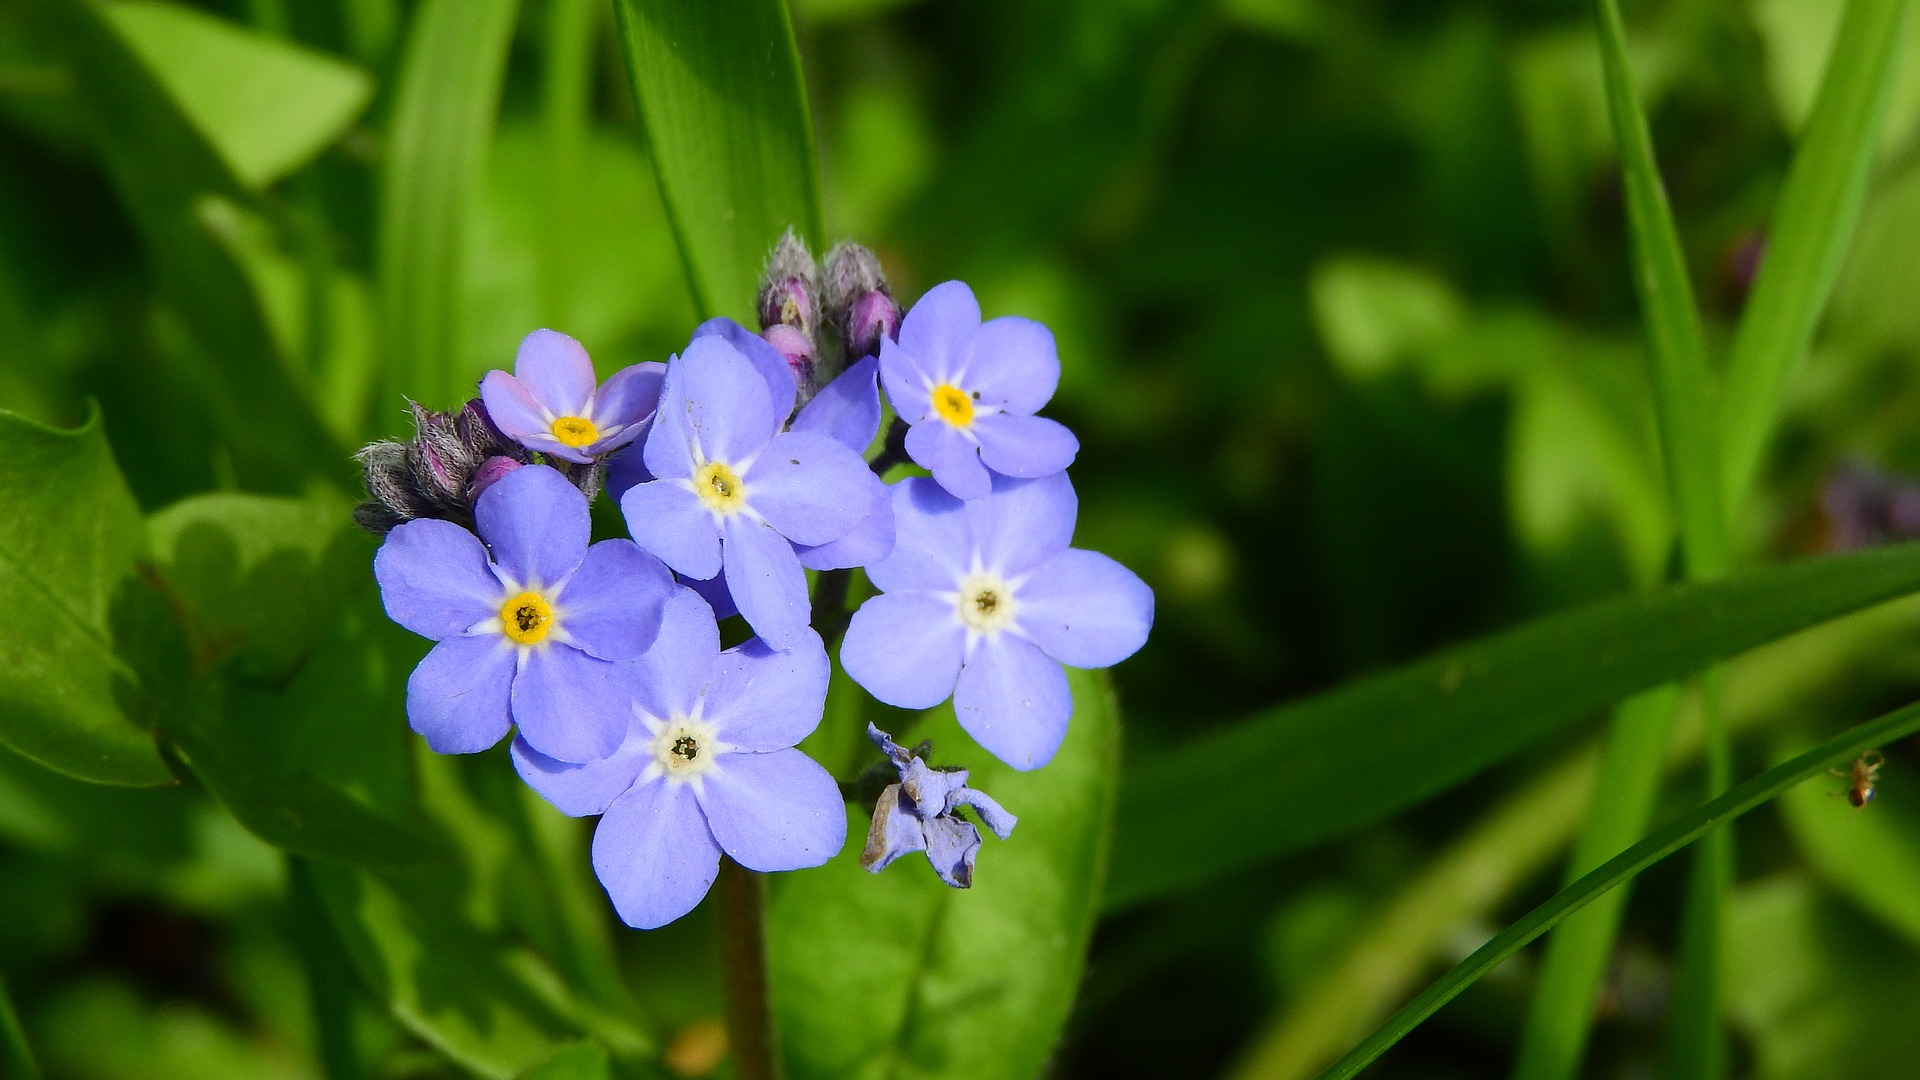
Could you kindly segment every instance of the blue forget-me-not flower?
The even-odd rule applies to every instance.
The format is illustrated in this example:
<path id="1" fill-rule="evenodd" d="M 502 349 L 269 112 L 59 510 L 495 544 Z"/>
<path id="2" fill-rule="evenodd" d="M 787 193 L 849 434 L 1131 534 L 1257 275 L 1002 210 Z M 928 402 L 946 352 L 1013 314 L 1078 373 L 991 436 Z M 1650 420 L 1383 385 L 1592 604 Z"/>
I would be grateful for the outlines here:
<path id="1" fill-rule="evenodd" d="M 956 813 L 962 806 L 970 807 L 999 839 L 1007 839 L 1018 820 L 989 796 L 968 786 L 969 772 L 962 768 L 934 769 L 913 752 L 898 745 L 885 733 L 869 722 L 868 737 L 885 753 L 898 772 L 898 782 L 887 786 L 878 798 L 861 858 L 862 867 L 875 874 L 904 854 L 923 850 L 941 880 L 953 888 L 971 887 L 976 854 L 982 843 L 977 827 Z"/>

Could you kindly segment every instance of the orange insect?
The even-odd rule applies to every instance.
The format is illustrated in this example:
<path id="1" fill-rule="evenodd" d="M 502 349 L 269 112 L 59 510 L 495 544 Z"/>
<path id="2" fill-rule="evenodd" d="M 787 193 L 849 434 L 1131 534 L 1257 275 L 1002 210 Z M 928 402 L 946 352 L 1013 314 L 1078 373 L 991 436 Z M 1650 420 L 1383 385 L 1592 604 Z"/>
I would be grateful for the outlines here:
<path id="1" fill-rule="evenodd" d="M 1829 768 L 1830 775 L 1849 780 L 1844 792 L 1849 803 L 1858 810 L 1874 799 L 1880 771 L 1885 762 L 1884 756 L 1876 749 L 1862 755 L 1853 762 L 1848 773 Z"/>

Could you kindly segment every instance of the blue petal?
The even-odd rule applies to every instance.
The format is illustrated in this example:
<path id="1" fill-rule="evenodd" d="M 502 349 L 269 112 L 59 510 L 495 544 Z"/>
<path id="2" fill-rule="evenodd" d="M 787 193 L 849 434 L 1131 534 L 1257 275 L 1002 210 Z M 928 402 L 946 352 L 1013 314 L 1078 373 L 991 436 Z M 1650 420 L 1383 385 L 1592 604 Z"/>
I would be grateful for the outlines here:
<path id="1" fill-rule="evenodd" d="M 960 281 L 948 281 L 929 290 L 915 303 L 902 320 L 899 333 L 899 345 L 914 357 L 917 367 L 936 383 L 950 381 L 966 359 L 964 351 L 969 338 L 981 325 L 980 308 L 970 288 Z"/>
<path id="2" fill-rule="evenodd" d="M 908 430 L 905 443 L 907 452 L 914 462 L 929 470 L 937 482 L 950 493 L 961 499 L 977 499 L 986 496 L 992 489 L 991 475 L 980 459 L 977 445 L 942 420 L 933 419 L 917 423 Z"/>
<path id="3" fill-rule="evenodd" d="M 831 668 L 820 636 L 809 628 L 792 648 L 776 652 L 756 638 L 721 654 L 706 693 L 705 718 L 716 726 L 720 739 L 744 751 L 763 752 L 794 746 L 816 729 L 822 717 Z"/>
<path id="4" fill-rule="evenodd" d="M 708 336 L 719 336 L 733 346 L 753 367 L 768 388 L 770 405 L 777 420 L 784 421 L 793 410 L 797 389 L 793 372 L 778 349 L 761 337 L 729 318 L 718 317 L 704 322 L 693 331 L 692 339 Z"/>
<path id="5" fill-rule="evenodd" d="M 695 908 L 705 895 L 717 875 L 721 851 L 689 786 L 660 778 L 638 785 L 612 803 L 596 829 L 591 850 L 594 870 L 623 921 L 638 929 L 652 929 L 671 922 Z"/>
<path id="6" fill-rule="evenodd" d="M 1079 446 L 1077 439 L 1069 429 L 1053 420 L 1041 417 L 997 414 L 978 417 L 973 424 L 983 464 L 998 473 L 1017 478 L 1039 478 L 1064 471 L 1075 459 Z"/>
<path id="7" fill-rule="evenodd" d="M 1061 370 L 1052 333 L 1042 324 L 1026 318 L 1004 317 L 986 321 L 969 337 L 965 389 L 978 394 L 981 405 L 1001 408 L 1014 414 L 1031 415 L 1047 403 L 1057 388 Z"/>
<path id="8" fill-rule="evenodd" d="M 495 565 L 521 587 L 550 586 L 567 577 L 584 557 L 591 533 L 586 497 L 557 471 L 545 465 L 529 465 L 507 473 L 481 493 L 474 509 L 479 536 L 491 548 Z"/>
<path id="9" fill-rule="evenodd" d="M 920 709 L 935 706 L 952 694 L 961 666 L 965 637 L 952 604 L 925 593 L 887 593 L 869 598 L 852 618 L 842 644 L 840 658 L 846 673 L 881 702 L 904 708 Z"/>
<path id="10" fill-rule="evenodd" d="M 831 438 L 858 454 L 864 454 L 878 433 L 881 416 L 881 409 L 878 382 L 879 360 L 871 355 L 852 365 L 816 394 L 799 412 L 791 426 L 793 432 L 816 434 Z"/>
<path id="11" fill-rule="evenodd" d="M 808 631 L 811 613 L 805 574 L 791 545 L 773 528 L 739 513 L 725 521 L 723 555 L 727 590 L 754 632 L 776 650 L 791 647 Z"/>
<path id="12" fill-rule="evenodd" d="M 636 704 L 649 715 L 662 720 L 692 714 L 708 684 L 720 653 L 718 627 L 709 606 L 689 588 L 678 587 L 664 604 L 660 628 L 654 644 L 639 659 L 626 665 Z"/>
<path id="13" fill-rule="evenodd" d="M 703 777 L 697 793 L 713 835 L 727 855 L 745 867 L 762 872 L 782 871 L 822 865 L 844 847 L 847 825 L 844 803 L 834 780 L 825 769 L 797 749 L 782 749 L 764 753 L 723 754 Z"/>
<path id="14" fill-rule="evenodd" d="M 967 503 L 964 510 L 979 557 L 987 569 L 1009 577 L 1021 574 L 1066 550 L 1071 541 L 1077 515 L 1077 497 L 1064 472 L 1032 481 L 1002 477 L 994 480 L 992 496 Z"/>
<path id="15" fill-rule="evenodd" d="M 557 416 L 584 416 L 595 389 L 596 378 L 590 358 L 578 341 L 562 333 L 541 328 L 528 334 L 520 345 L 516 356 L 514 375 L 536 402 Z"/>
<path id="16" fill-rule="evenodd" d="M 786 432 L 773 439 L 742 478 L 748 505 L 785 537 L 797 544 L 818 545 L 842 538 L 866 516 L 870 502 L 872 472 L 858 455 L 824 436 Z"/>
<path id="17" fill-rule="evenodd" d="M 595 659 L 569 646 L 551 644 L 525 651 L 512 687 L 512 712 L 523 739 L 542 754 L 561 761 L 576 763 L 598 760 L 614 752 L 623 742 L 632 712 L 632 695 L 625 678 L 614 663 Z"/>
<path id="18" fill-rule="evenodd" d="M 701 579 L 713 577 L 721 571 L 721 534 L 711 512 L 702 505 L 697 496 L 680 481 L 662 478 L 628 489 L 619 502 L 633 542 L 680 574 Z"/>
<path id="19" fill-rule="evenodd" d="M 646 467 L 659 477 L 689 477 L 701 461 L 715 460 L 734 465 L 751 458 L 773 437 L 785 416 L 775 417 L 765 382 L 746 358 L 721 336 L 698 337 L 670 364 L 659 407 L 645 449 Z"/>
<path id="20" fill-rule="evenodd" d="M 955 711 L 961 725 L 980 745 L 1009 766 L 1023 771 L 1041 767 L 1051 760 L 1063 740 L 1072 710 L 1072 699 L 1063 668 L 1031 643 L 1004 632 L 983 637 L 966 660 L 954 691 Z"/>
<path id="21" fill-rule="evenodd" d="M 855 527 L 840 539 L 821 545 L 808 546 L 796 545 L 796 551 L 804 568 L 815 570 L 829 570 L 873 565 L 887 558 L 894 550 L 896 538 L 892 501 L 892 489 L 869 471 L 869 494 L 868 512 Z"/>
<path id="22" fill-rule="evenodd" d="M 511 726 L 510 690 L 515 670 L 514 649 L 502 634 L 449 637 L 435 646 L 413 671 L 408 680 L 406 709 L 411 727 L 427 740 L 429 747 L 439 753 L 473 753 L 488 749 L 506 735 Z"/>
<path id="23" fill-rule="evenodd" d="M 1035 569 L 1017 591 L 1017 625 L 1051 658 L 1081 669 L 1107 667 L 1126 659 L 1145 643 L 1153 621 L 1154 596 L 1150 588 L 1130 570 L 1103 554 L 1070 548 Z"/>
<path id="24" fill-rule="evenodd" d="M 643 445 L 634 443 L 617 450 L 606 458 L 605 489 L 611 499 L 618 503 L 629 489 L 656 478 L 645 466 Z"/>
<path id="25" fill-rule="evenodd" d="M 419 519 L 398 525 L 389 534 L 374 557 L 374 570 L 387 614 L 396 623 L 421 636 L 437 640 L 463 632 L 491 616 L 497 616 L 504 597 L 502 586 L 488 565 L 486 549 L 472 533 L 450 522 L 436 519 Z"/>
<path id="26" fill-rule="evenodd" d="M 593 457 L 604 455 L 632 443 L 647 432 L 657 408 L 664 382 L 665 364 L 645 362 L 630 366 L 614 374 L 596 392 L 593 403 L 593 421 L 602 432 L 618 426 L 616 434 L 598 439 L 584 449 Z"/>
<path id="27" fill-rule="evenodd" d="M 633 785 L 652 759 L 651 740 L 643 728 L 635 722 L 620 748 L 606 758 L 586 763 L 567 763 L 542 755 L 518 736 L 511 745 L 511 755 L 516 770 L 525 782 L 557 809 L 570 816 L 580 817 L 604 813 L 610 804 Z"/>
<path id="28" fill-rule="evenodd" d="M 556 622 L 576 647 L 602 660 L 626 660 L 638 655 L 651 644 L 658 628 L 662 606 L 675 586 L 671 575 L 662 563 L 626 539 L 608 539 L 590 547 L 580 565 L 554 598 Z"/>
<path id="29" fill-rule="evenodd" d="M 906 798 L 899 783 L 885 788 L 876 804 L 869 831 L 861 857 L 861 865 L 870 872 L 877 873 L 902 855 L 926 849 L 923 824 L 913 812 L 910 799 Z"/>
<path id="30" fill-rule="evenodd" d="M 952 591 L 971 566 L 973 549 L 967 517 L 962 513 L 965 504 L 948 493 L 930 478 L 912 477 L 891 486 L 894 527 L 894 548 L 885 559 L 866 568 L 870 580 L 882 591 Z"/>

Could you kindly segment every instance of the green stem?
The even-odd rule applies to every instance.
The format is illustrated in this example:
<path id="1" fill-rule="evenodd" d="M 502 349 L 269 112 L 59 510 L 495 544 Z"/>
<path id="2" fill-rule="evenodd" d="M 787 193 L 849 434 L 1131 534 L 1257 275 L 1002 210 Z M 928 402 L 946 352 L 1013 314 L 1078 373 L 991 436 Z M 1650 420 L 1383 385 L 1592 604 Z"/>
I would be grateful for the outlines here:
<path id="1" fill-rule="evenodd" d="M 0 978 L 0 1048 L 4 1049 L 5 1057 L 0 1059 L 0 1065 L 6 1065 L 6 1075 L 17 1075 L 24 1080 L 39 1080 L 41 1075 L 6 986 L 4 978 Z"/>
<path id="2" fill-rule="evenodd" d="M 782 1075 L 771 1008 L 766 949 L 764 877 L 724 858 L 719 869 L 718 886 L 729 1039 L 739 1080 L 778 1080 Z"/>
<path id="3" fill-rule="evenodd" d="M 1766 803 L 1790 787 L 1877 746 L 1920 732 L 1920 704 L 1914 704 L 1839 734 L 1803 754 L 1770 769 L 1664 827 L 1546 901 L 1486 943 L 1403 1008 L 1322 1075 L 1323 1080 L 1345 1080 L 1356 1075 L 1428 1017 L 1508 957 L 1602 895 L 1724 823 Z"/>

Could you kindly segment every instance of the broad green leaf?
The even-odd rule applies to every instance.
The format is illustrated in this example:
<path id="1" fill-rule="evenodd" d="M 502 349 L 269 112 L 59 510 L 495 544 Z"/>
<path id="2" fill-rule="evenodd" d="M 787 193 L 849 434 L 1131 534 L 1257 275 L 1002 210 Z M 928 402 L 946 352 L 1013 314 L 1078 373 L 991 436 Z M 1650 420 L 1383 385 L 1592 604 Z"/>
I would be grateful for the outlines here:
<path id="1" fill-rule="evenodd" d="M 362 979 L 404 1025 L 451 1060 L 480 1077 L 511 1080 L 550 1057 L 560 1045 L 582 1035 L 566 1015 L 564 986 L 543 985 L 523 958 L 464 919 L 466 883 L 454 872 L 405 872 L 385 875 L 369 870 L 315 864 L 314 878 L 323 904 Z"/>
<path id="2" fill-rule="evenodd" d="M 695 4 L 669 0 L 615 0 L 628 71 L 660 185 L 700 314 L 751 322 L 753 294 L 769 250 L 789 226 L 816 247 L 822 241 L 820 198 L 812 130 L 796 43 L 784 0 L 724 0 Z"/>
<path id="3" fill-rule="evenodd" d="M 398 80 L 382 178 L 379 226 L 379 285 L 389 379 L 381 409 L 404 394 L 436 407 L 447 407 L 474 395 L 473 373 L 459 370 L 458 363 L 468 228 L 483 179 L 518 5 L 516 0 L 428 0 L 416 7 Z"/>
<path id="4" fill-rule="evenodd" d="M 13 625 L 0 635 L 0 743 L 41 764 L 90 781 L 121 784 L 160 784 L 173 779 L 150 736 L 130 722 L 115 699 L 115 685 L 132 674 L 116 656 L 109 623 L 111 601 L 144 542 L 139 514 L 107 444 L 97 412 L 84 427 L 70 432 L 47 428 L 10 413 L 0 412 L 0 608 L 13 614 Z"/>
<path id="5" fill-rule="evenodd" d="M 544 1062 L 523 1074 L 520 1080 L 610 1080 L 612 1074 L 609 1055 L 605 1049 L 594 1043 L 576 1043 L 562 1047 Z"/>
<path id="6" fill-rule="evenodd" d="M 1915 704 L 1847 730 L 1741 784 L 1666 825 L 1552 897 L 1487 942 L 1418 996 L 1322 1075 L 1323 1080 L 1345 1080 L 1356 1075 L 1428 1017 L 1501 962 L 1571 915 L 1657 862 L 1731 820 L 1775 798 L 1791 788 L 1864 751 L 1920 732 L 1920 704 Z"/>
<path id="7" fill-rule="evenodd" d="M 379 613 L 370 580 L 371 541 L 346 525 L 346 506 L 334 500 L 302 501 L 238 495 L 206 495 L 187 500 L 155 515 L 151 523 L 153 562 L 142 570 L 148 589 L 130 594 L 121 624 L 129 629 L 128 655 L 142 675 L 142 708 L 219 801 L 252 833 L 290 852 L 355 863 L 400 864 L 447 855 L 445 844 L 409 820 L 411 805 L 400 692 L 405 669 L 392 662 L 393 631 Z"/>
<path id="8" fill-rule="evenodd" d="M 1727 504 L 1736 508 L 1743 502 L 1759 469 L 1791 373 L 1810 343 L 1857 221 L 1870 176 L 1910 7 L 1908 0 L 1850 0 L 1833 45 L 1820 91 L 1769 225 L 1766 254 L 1745 304 L 1728 359 L 1721 417 Z"/>
<path id="9" fill-rule="evenodd" d="M 1920 547 L 1905 546 L 1757 571 L 1708 585 L 1682 585 L 1645 598 L 1618 598 L 1551 616 L 1323 694 L 1267 711 L 1225 730 L 1189 739 L 1182 749 L 1132 770 L 1121 793 L 1109 907 L 1121 907 L 1195 885 L 1227 872 L 1341 833 L 1423 800 L 1535 741 L 1643 689 L 1686 676 L 1704 665 L 1851 611 L 1920 590 Z M 1353 797 L 1353 763 L 1365 762 L 1368 795 Z"/>
<path id="10" fill-rule="evenodd" d="M 949 710 L 939 710 L 900 738 L 933 738 L 937 764 L 967 764 L 972 783 L 1020 818 L 1009 841 L 986 836 L 971 890 L 952 890 L 940 883 L 921 855 L 907 856 L 877 875 L 868 875 L 858 863 L 867 821 L 855 812 L 846 849 L 823 868 L 776 878 L 769 911 L 770 962 L 776 1015 L 792 1080 L 819 1078 L 1030 1078 L 1040 1072 L 1069 1013 L 1089 940 L 1107 851 L 1107 830 L 1118 751 L 1117 715 L 1103 674 L 1070 671 L 1076 707 L 1064 746 L 1048 767 L 1024 774 L 994 761 L 962 734 Z"/>
<path id="11" fill-rule="evenodd" d="M 319 420 L 307 373 L 282 351 L 247 277 L 218 236 L 231 220 L 223 204 L 247 205 L 252 198 L 221 157 L 113 27 L 99 5 L 68 0 L 37 0 L 35 10 L 43 47 L 65 53 L 74 70 L 74 96 L 114 185 L 139 231 L 158 289 L 177 310 L 185 331 L 178 390 L 202 398 L 218 423 L 208 450 L 224 449 L 242 485 L 261 490 L 293 490 L 316 471 L 344 476 L 347 456 Z"/>
<path id="12" fill-rule="evenodd" d="M 296 169 L 341 135 L 373 94 L 371 78 L 352 65 L 183 6 L 151 0 L 119 0 L 102 7 L 108 20 L 245 185 L 258 190 Z"/>

